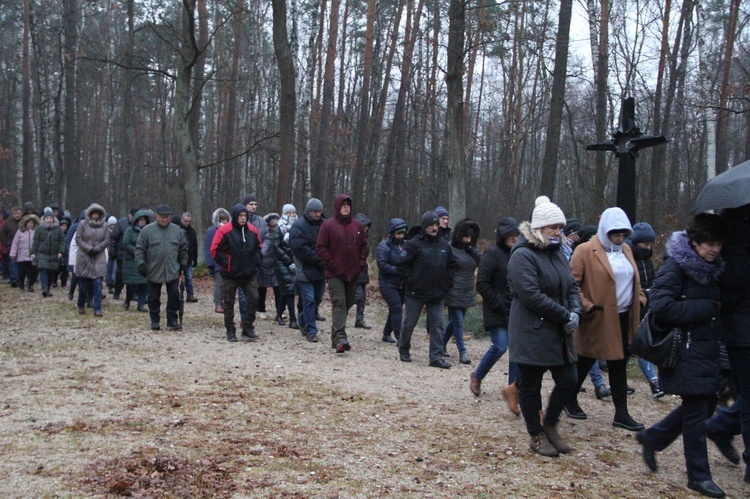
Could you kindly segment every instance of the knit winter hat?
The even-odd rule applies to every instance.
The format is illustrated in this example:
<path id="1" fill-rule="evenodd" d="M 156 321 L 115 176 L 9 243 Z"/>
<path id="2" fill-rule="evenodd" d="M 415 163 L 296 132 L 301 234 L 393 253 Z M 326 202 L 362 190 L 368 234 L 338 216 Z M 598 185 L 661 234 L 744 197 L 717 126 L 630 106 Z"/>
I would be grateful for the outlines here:
<path id="1" fill-rule="evenodd" d="M 449 217 L 449 213 L 446 208 L 442 206 L 438 206 L 434 211 L 438 218 L 447 217 Z"/>
<path id="2" fill-rule="evenodd" d="M 645 222 L 638 222 L 633 227 L 633 233 L 630 240 L 633 244 L 651 242 L 655 242 L 655 233 L 652 227 L 649 223 Z"/>
<path id="3" fill-rule="evenodd" d="M 279 220 L 280 216 L 276 213 L 274 212 L 266 215 L 264 218 L 267 224 L 271 224 L 274 220 Z"/>
<path id="4" fill-rule="evenodd" d="M 112 216 L 110 216 L 107 221 L 107 224 L 110 225 L 114 225 L 118 222 L 117 221 L 116 217 Z"/>
<path id="5" fill-rule="evenodd" d="M 285 215 L 289 212 L 292 211 L 296 212 L 297 211 L 294 205 L 288 203 L 284 205 L 282 209 L 282 214 Z"/>
<path id="6" fill-rule="evenodd" d="M 45 207 L 43 211 L 43 217 L 50 216 L 54 216 L 54 213 L 51 207 Z"/>
<path id="7" fill-rule="evenodd" d="M 321 201 L 316 198 L 312 198 L 307 202 L 305 210 L 306 212 L 315 211 L 323 211 L 323 205 Z"/>
<path id="8" fill-rule="evenodd" d="M 537 229 L 548 226 L 555 225 L 565 225 L 566 219 L 561 209 L 555 204 L 549 201 L 537 204 L 533 211 L 531 223 L 530 225 L 531 229 Z"/>
<path id="9" fill-rule="evenodd" d="M 421 221 L 421 229 L 423 230 L 430 225 L 439 223 L 439 218 L 435 211 L 428 211 L 423 214 Z"/>
<path id="10" fill-rule="evenodd" d="M 246 205 L 251 202 L 257 202 L 257 198 L 255 195 L 249 194 L 243 198 L 243 204 Z"/>
<path id="11" fill-rule="evenodd" d="M 576 232 L 580 229 L 582 225 L 577 218 L 568 218 L 566 224 L 563 229 L 563 233 L 567 236 Z"/>

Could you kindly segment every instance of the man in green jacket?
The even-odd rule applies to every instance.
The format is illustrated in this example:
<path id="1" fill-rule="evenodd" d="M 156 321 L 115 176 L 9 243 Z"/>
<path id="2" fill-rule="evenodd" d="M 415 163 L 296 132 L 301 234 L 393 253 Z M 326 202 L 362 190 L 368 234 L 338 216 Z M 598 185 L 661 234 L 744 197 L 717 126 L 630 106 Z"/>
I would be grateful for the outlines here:
<path id="1" fill-rule="evenodd" d="M 162 284 L 166 284 L 167 294 L 167 327 L 171 330 L 181 330 L 178 320 L 179 304 L 179 288 L 178 281 L 180 272 L 184 270 L 188 263 L 187 242 L 183 230 L 170 222 L 171 208 L 165 204 L 156 206 L 156 221 L 143 228 L 136 245 L 135 256 L 138 272 L 148 278 L 148 303 L 152 330 L 160 330 L 160 299 Z"/>

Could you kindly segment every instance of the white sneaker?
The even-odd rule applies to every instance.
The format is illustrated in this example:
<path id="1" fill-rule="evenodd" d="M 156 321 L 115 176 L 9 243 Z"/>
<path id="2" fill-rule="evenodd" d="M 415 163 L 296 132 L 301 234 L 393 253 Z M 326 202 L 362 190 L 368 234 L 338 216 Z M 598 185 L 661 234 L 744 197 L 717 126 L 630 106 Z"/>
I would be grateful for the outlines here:
<path id="1" fill-rule="evenodd" d="M 265 320 L 268 317 L 266 313 L 264 312 L 259 312 L 257 315 L 259 319 Z"/>

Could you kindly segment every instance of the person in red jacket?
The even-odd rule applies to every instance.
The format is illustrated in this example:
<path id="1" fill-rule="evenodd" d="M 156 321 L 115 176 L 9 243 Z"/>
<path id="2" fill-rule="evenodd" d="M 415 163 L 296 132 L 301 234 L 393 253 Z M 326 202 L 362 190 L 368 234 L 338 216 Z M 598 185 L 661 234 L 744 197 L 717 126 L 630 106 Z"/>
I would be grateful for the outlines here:
<path id="1" fill-rule="evenodd" d="M 365 265 L 368 251 L 364 226 L 352 216 L 352 200 L 347 194 L 338 194 L 335 198 L 334 205 L 335 215 L 322 224 L 317 238 L 316 251 L 325 268 L 325 276 L 328 282 L 329 293 L 332 303 L 332 328 L 331 333 L 332 347 L 338 354 L 351 349 L 346 333 L 346 322 L 348 311 L 354 303 L 354 294 L 357 279 Z"/>

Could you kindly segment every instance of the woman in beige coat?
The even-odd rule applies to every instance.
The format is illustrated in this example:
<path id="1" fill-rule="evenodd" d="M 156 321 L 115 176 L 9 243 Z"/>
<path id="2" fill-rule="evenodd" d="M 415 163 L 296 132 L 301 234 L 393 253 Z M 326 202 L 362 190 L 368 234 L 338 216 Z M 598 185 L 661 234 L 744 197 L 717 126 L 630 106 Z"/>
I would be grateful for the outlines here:
<path id="1" fill-rule="evenodd" d="M 632 232 L 631 224 L 622 209 L 615 207 L 606 210 L 602 213 L 597 235 L 588 242 L 579 246 L 573 254 L 570 263 L 573 275 L 580 288 L 583 312 L 580 325 L 575 334 L 575 343 L 578 355 L 578 388 L 580 388 L 589 370 L 597 359 L 608 360 L 610 386 L 615 410 L 613 426 L 632 431 L 640 431 L 645 427 L 629 415 L 627 404 L 627 348 L 639 324 L 641 307 L 646 305 L 646 298 L 640 286 L 639 274 L 630 247 L 623 242 Z M 566 413 L 573 419 L 586 419 L 587 415 L 579 406 L 577 400 L 577 388 L 573 399 L 565 406 Z"/>

